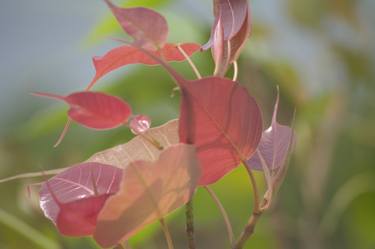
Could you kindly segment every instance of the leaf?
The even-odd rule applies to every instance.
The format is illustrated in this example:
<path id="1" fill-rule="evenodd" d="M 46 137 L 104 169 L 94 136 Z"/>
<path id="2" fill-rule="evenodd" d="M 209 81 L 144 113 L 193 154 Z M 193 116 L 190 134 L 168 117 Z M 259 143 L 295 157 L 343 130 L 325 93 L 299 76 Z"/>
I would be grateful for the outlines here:
<path id="1" fill-rule="evenodd" d="M 118 47 L 110 51 L 102 57 L 94 57 L 93 61 L 96 71 L 95 77 L 93 79 L 87 89 L 91 89 L 94 84 L 102 77 L 108 73 L 123 66 L 131 64 L 159 65 L 159 63 L 146 55 L 136 47 L 132 46 L 128 46 L 124 46 Z M 161 57 L 167 61 L 183 61 L 187 59 L 183 55 L 178 49 L 176 45 L 170 44 L 166 44 L 163 48 L 159 50 L 151 53 L 157 56 Z M 193 43 L 186 43 L 181 45 L 182 49 L 190 56 L 200 49 L 200 45 Z"/>
<path id="2" fill-rule="evenodd" d="M 202 169 L 202 176 L 199 182 L 200 185 L 207 185 L 215 182 L 252 155 L 255 151 L 261 138 L 262 126 L 262 120 L 260 110 L 256 102 L 248 93 L 246 89 L 237 83 L 227 79 L 216 77 L 211 77 L 193 81 L 189 81 L 181 82 L 182 100 L 179 127 L 180 141 L 184 143 L 191 143 L 197 146 L 197 150 Z"/>
<path id="3" fill-rule="evenodd" d="M 122 184 L 118 193 L 109 198 L 99 215 L 96 230 L 94 234 L 95 240 L 103 247 L 107 248 L 115 245 L 122 241 L 126 240 L 144 226 L 153 222 L 161 218 L 187 202 L 190 198 L 195 189 L 199 176 L 199 167 L 194 146 L 183 144 L 178 144 L 170 147 L 161 153 L 159 158 L 154 161 L 134 161 L 128 165 L 124 171 Z"/>
<path id="4" fill-rule="evenodd" d="M 76 165 L 57 175 L 47 181 L 42 187 L 40 193 L 40 204 L 45 216 L 52 220 L 62 234 L 69 236 L 82 236 L 91 235 L 94 231 L 96 224 L 97 217 L 104 204 L 109 197 L 118 191 L 122 174 L 122 170 L 112 166 L 90 162 Z"/>
<path id="5" fill-rule="evenodd" d="M 279 101 L 279 96 L 278 94 L 274 109 L 271 126 L 263 132 L 262 137 L 260 142 L 256 153 L 247 161 L 247 165 L 248 165 L 253 169 L 260 170 L 264 170 L 264 165 L 271 172 L 283 167 L 286 162 L 287 157 L 294 142 L 294 137 L 293 130 L 289 126 L 281 125 L 277 122 L 277 116 Z"/>
<path id="6" fill-rule="evenodd" d="M 142 47 L 149 50 L 157 50 L 163 47 L 166 42 L 168 35 L 168 26 L 167 22 L 163 16 L 156 12 L 150 9 L 142 7 L 130 8 L 122 8 L 118 7 L 113 4 L 108 0 L 104 0 L 108 5 L 122 27 L 124 31 L 134 38 L 134 44 Z"/>
<path id="7" fill-rule="evenodd" d="M 247 13 L 246 18 L 242 26 L 238 33 L 235 36 L 234 35 L 230 41 L 230 47 L 231 45 L 229 63 L 232 63 L 237 60 L 241 52 L 249 37 L 251 29 L 251 20 L 250 13 L 248 10 Z"/>
<path id="8" fill-rule="evenodd" d="M 139 160 L 152 161 L 157 159 L 161 152 L 154 143 L 158 143 L 160 148 L 166 148 L 179 143 L 178 128 L 178 120 L 173 120 L 161 126 L 149 129 L 141 135 L 137 136 L 128 142 L 95 154 L 87 162 L 94 162 L 112 165 L 121 168 L 125 168 L 130 163 L 135 160 Z"/>
<path id="9" fill-rule="evenodd" d="M 214 13 L 215 19 L 214 24 L 212 27 L 210 40 L 203 47 L 204 51 L 213 46 L 213 39 L 215 31 L 220 19 L 222 25 L 224 41 L 228 41 L 238 34 L 243 27 L 249 12 L 249 8 L 248 5 L 247 0 L 214 0 Z"/>
<path id="10" fill-rule="evenodd" d="M 140 49 L 146 54 L 160 63 L 175 80 L 181 89 L 182 99 L 182 103 L 180 108 L 179 131 L 180 142 L 189 144 L 193 144 L 197 147 L 197 151 L 202 170 L 202 175 L 199 181 L 199 185 L 207 185 L 215 182 L 236 167 L 240 162 L 248 159 L 255 152 L 260 140 L 262 132 L 262 119 L 260 110 L 255 100 L 248 94 L 247 90 L 236 82 L 224 78 L 216 77 L 208 77 L 193 81 L 185 79 L 180 75 L 170 66 L 151 53 L 141 48 Z"/>
<path id="11" fill-rule="evenodd" d="M 229 40 L 233 38 L 240 30 L 244 23 L 247 15 L 248 9 L 248 5 L 247 0 L 214 0 L 214 13 L 216 18 L 221 18 L 224 32 L 224 39 Z"/>
<path id="12" fill-rule="evenodd" d="M 71 106 L 68 112 L 68 116 L 73 120 L 86 127 L 99 130 L 112 129 L 118 127 L 126 123 L 131 114 L 131 109 L 129 105 L 120 98 L 97 92 L 77 92 L 66 96 L 62 96 L 46 93 L 34 93 L 34 95 L 56 99 L 64 101 Z"/>

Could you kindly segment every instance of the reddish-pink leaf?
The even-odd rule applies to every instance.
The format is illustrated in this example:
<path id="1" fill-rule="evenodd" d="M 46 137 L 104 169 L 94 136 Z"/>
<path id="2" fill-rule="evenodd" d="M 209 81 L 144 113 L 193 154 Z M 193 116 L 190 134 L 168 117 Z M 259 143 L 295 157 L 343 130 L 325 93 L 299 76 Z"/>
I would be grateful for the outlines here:
<path id="1" fill-rule="evenodd" d="M 202 176 L 199 182 L 200 185 L 207 185 L 215 182 L 237 166 L 240 162 L 248 159 L 255 151 L 259 143 L 262 132 L 262 119 L 260 110 L 255 100 L 248 94 L 247 90 L 236 82 L 224 78 L 216 77 L 210 77 L 192 81 L 186 80 L 182 77 L 172 68 L 154 55 L 143 49 L 140 49 L 146 54 L 160 63 L 176 81 L 180 87 L 182 95 L 182 102 L 180 110 L 179 128 L 180 142 L 196 145 L 199 159 L 202 169 Z"/>
<path id="2" fill-rule="evenodd" d="M 153 10 L 141 7 L 133 8 L 120 8 L 111 3 L 109 0 L 105 0 L 125 32 L 126 32 L 135 39 L 134 44 L 142 47 L 149 50 L 157 50 L 163 47 L 167 40 L 168 34 L 168 26 L 167 22 L 163 16 Z"/>
<path id="3" fill-rule="evenodd" d="M 69 236 L 83 236 L 92 235 L 95 229 L 98 215 L 106 201 L 109 197 L 118 191 L 122 175 L 122 170 L 118 168 L 98 163 L 91 162 L 89 163 L 84 163 L 74 166 L 48 180 L 42 187 L 40 193 L 40 205 L 46 217 L 52 220 L 62 234 Z"/>
<path id="4" fill-rule="evenodd" d="M 181 142 L 196 144 L 199 159 L 202 166 L 202 176 L 199 182 L 200 185 L 207 185 L 213 183 L 218 180 L 230 171 L 239 165 L 240 161 L 244 161 L 254 153 L 258 145 L 261 136 L 262 128 L 262 120 L 260 110 L 254 99 L 248 93 L 246 89 L 235 82 L 223 78 L 215 77 L 210 77 L 199 80 L 182 82 L 181 88 L 183 97 L 181 106 L 180 123 L 179 129 Z"/>
<path id="5" fill-rule="evenodd" d="M 294 137 L 294 132 L 289 126 L 281 125 L 277 122 L 277 116 L 279 100 L 279 96 L 278 94 L 274 109 L 271 126 L 263 132 L 262 137 L 260 142 L 256 153 L 247 161 L 247 165 L 253 169 L 260 170 L 264 170 L 265 166 L 270 172 L 275 171 L 284 166 L 288 155 L 292 146 Z"/>
<path id="6" fill-rule="evenodd" d="M 120 98 L 101 93 L 84 91 L 86 92 L 77 92 L 66 96 L 62 96 L 46 93 L 33 93 L 38 96 L 47 97 L 64 101 L 71 106 L 70 107 L 68 114 L 71 119 L 86 127 L 99 130 L 112 129 L 118 127 L 126 123 L 131 113 L 131 109 L 129 105 Z"/>
<path id="7" fill-rule="evenodd" d="M 90 84 L 87 89 L 91 89 L 94 84 L 102 77 L 108 73 L 123 66 L 131 64 L 135 64 L 156 65 L 160 63 L 146 55 L 136 47 L 129 46 L 123 45 L 125 46 L 118 47 L 110 51 L 102 57 L 95 57 L 93 60 L 96 71 L 95 77 Z M 179 50 L 176 45 L 171 44 L 167 44 L 158 51 L 152 52 L 155 56 L 161 57 L 167 61 L 183 61 L 187 59 L 183 56 Z M 183 50 L 190 56 L 200 49 L 200 45 L 193 43 L 186 43 L 180 45 Z"/>
<path id="8" fill-rule="evenodd" d="M 155 161 L 139 161 L 131 162 L 124 170 L 122 183 L 119 192 L 109 198 L 99 215 L 96 230 L 94 236 L 95 240 L 103 247 L 107 248 L 115 245 L 127 239 L 145 226 L 163 217 L 184 204 L 189 200 L 195 189 L 199 176 L 199 168 L 194 146 L 183 144 L 178 144 L 170 147 L 161 153 L 159 158 Z"/>

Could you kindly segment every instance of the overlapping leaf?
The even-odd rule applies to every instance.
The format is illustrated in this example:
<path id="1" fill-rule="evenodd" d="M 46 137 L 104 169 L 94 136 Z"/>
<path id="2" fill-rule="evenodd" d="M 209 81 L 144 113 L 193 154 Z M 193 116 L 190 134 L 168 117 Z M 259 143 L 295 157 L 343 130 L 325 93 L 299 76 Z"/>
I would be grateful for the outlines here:
<path id="1" fill-rule="evenodd" d="M 262 130 L 262 119 L 260 110 L 254 98 L 249 95 L 246 89 L 236 82 L 224 78 L 216 77 L 209 77 L 192 81 L 186 80 L 167 64 L 146 50 L 142 49 L 143 52 L 152 58 L 160 62 L 176 81 L 180 87 L 182 95 L 182 103 L 180 108 L 179 131 L 180 142 L 190 144 L 196 145 L 198 154 L 202 169 L 202 175 L 199 181 L 199 185 L 207 185 L 213 183 L 238 166 L 240 162 L 248 159 L 255 151 L 261 138 Z"/>
<path id="2" fill-rule="evenodd" d="M 66 96 L 62 96 L 46 93 L 34 93 L 34 95 L 51 98 L 64 101 L 71 106 L 68 112 L 68 116 L 73 120 L 80 124 L 89 128 L 102 130 L 105 129 L 113 129 L 126 123 L 131 113 L 131 108 L 126 102 L 119 98 L 102 93 L 84 91 L 86 92 L 77 92 Z"/>
<path id="3" fill-rule="evenodd" d="M 92 81 L 88 87 L 90 90 L 94 84 L 102 77 L 112 71 L 124 66 L 132 64 L 136 64 L 155 65 L 159 64 L 158 62 L 146 55 L 136 47 L 128 46 L 125 45 L 120 47 L 115 48 L 103 56 L 101 57 L 94 57 L 93 61 L 95 68 L 96 72 L 95 76 Z M 170 44 L 165 44 L 165 46 L 160 49 L 156 51 L 152 51 L 153 54 L 157 56 L 162 58 L 167 61 L 183 61 L 187 59 L 183 56 L 179 50 L 176 45 Z M 186 44 L 181 44 L 181 48 L 185 51 L 188 56 L 190 56 L 200 49 L 200 45 L 193 43 L 184 43 Z"/>
<path id="4" fill-rule="evenodd" d="M 149 50 L 157 50 L 164 47 L 165 42 L 166 43 L 168 35 L 168 26 L 167 22 L 163 16 L 153 10 L 141 7 L 131 8 L 120 8 L 116 6 L 109 0 L 105 0 L 125 32 L 134 38 L 134 45 L 142 47 Z"/>
<path id="5" fill-rule="evenodd" d="M 134 161 L 128 165 L 124 171 L 122 184 L 118 193 L 110 198 L 108 200 L 99 215 L 96 230 L 94 236 L 95 240 L 103 247 L 111 247 L 128 238 L 139 230 L 144 226 L 159 219 L 187 202 L 190 198 L 196 186 L 199 176 L 199 168 L 194 146 L 183 144 L 178 144 L 168 148 L 160 154 L 160 157 L 154 161 Z"/>
<path id="6" fill-rule="evenodd" d="M 179 142 L 178 129 L 178 120 L 173 120 L 161 126 L 149 129 L 141 135 L 137 136 L 128 142 L 95 154 L 87 162 L 94 162 L 112 165 L 120 168 L 124 168 L 131 162 L 135 160 L 139 160 L 152 161 L 157 159 L 162 151 L 161 149 L 166 148 Z"/>
<path id="7" fill-rule="evenodd" d="M 118 191 L 122 175 L 122 170 L 112 166 L 96 163 L 85 163 L 73 166 L 44 183 L 40 192 L 40 205 L 46 217 L 52 220 L 62 234 L 70 236 L 83 236 L 90 235 L 94 232 L 96 225 L 97 217 L 104 204 L 109 197 Z"/>

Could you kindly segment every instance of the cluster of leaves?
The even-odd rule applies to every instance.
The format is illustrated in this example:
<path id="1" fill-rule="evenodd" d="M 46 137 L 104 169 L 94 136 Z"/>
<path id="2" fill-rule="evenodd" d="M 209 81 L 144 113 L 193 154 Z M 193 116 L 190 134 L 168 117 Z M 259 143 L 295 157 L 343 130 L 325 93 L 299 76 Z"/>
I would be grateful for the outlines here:
<path id="1" fill-rule="evenodd" d="M 276 102 L 271 126 L 263 132 L 261 111 L 255 100 L 241 84 L 225 77 L 228 67 L 234 65 L 250 33 L 250 14 L 247 0 L 214 0 L 214 13 L 215 19 L 209 42 L 203 46 L 193 43 L 185 43 L 178 45 L 167 43 L 168 26 L 164 17 L 152 10 L 144 8 L 120 8 L 108 0 L 105 1 L 125 32 L 134 40 L 114 49 L 103 56 L 93 58 L 96 73 L 93 79 L 84 91 L 73 93 L 67 96 L 45 93 L 34 94 L 63 101 L 71 107 L 68 112 L 69 120 L 61 137 L 65 135 L 71 121 L 92 129 L 112 129 L 126 124 L 132 130 L 136 137 L 127 143 L 96 154 L 86 161 L 69 167 L 47 181 L 42 185 L 40 193 L 40 205 L 46 217 L 52 220 L 62 234 L 70 236 L 92 236 L 104 248 L 115 246 L 127 240 L 146 225 L 164 217 L 172 211 L 185 204 L 193 197 L 196 187 L 209 185 L 219 180 L 230 171 L 242 164 L 246 166 L 250 175 L 254 169 L 263 171 L 268 185 L 268 189 L 261 204 L 256 193 L 254 210 L 258 213 L 269 206 L 273 195 L 284 175 L 287 157 L 293 142 L 293 133 L 291 128 L 277 123 L 278 98 Z M 181 93 L 180 115 L 178 120 L 172 120 L 159 127 L 151 128 L 151 121 L 146 115 L 133 115 L 130 105 L 120 98 L 102 93 L 89 91 L 105 75 L 118 68 L 135 63 L 149 65 L 162 65 L 175 81 Z M 216 68 L 212 76 L 202 77 L 197 72 L 198 80 L 187 80 L 172 68 L 167 62 L 187 60 L 193 65 L 189 57 L 201 49 L 211 49 Z M 241 242 L 232 245 L 237 248 L 241 248 Z M 258 192 L 253 181 L 253 191 Z"/>

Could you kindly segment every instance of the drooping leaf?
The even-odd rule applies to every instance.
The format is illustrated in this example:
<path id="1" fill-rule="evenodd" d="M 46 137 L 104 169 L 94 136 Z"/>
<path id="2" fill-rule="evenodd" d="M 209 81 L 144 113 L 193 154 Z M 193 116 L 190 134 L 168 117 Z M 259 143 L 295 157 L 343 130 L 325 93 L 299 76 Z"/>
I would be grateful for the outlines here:
<path id="1" fill-rule="evenodd" d="M 262 119 L 260 110 L 254 98 L 249 95 L 246 89 L 236 82 L 220 77 L 208 77 L 193 81 L 185 79 L 167 64 L 146 50 L 140 49 L 146 54 L 160 63 L 175 80 L 181 89 L 182 103 L 180 108 L 179 131 L 180 142 L 189 144 L 193 144 L 197 147 L 197 151 L 202 170 L 202 175 L 199 181 L 199 185 L 207 185 L 213 183 L 238 166 L 241 161 L 245 162 L 256 150 L 260 140 L 262 132 Z"/>
<path id="2" fill-rule="evenodd" d="M 167 40 L 168 34 L 168 26 L 167 22 L 163 16 L 156 12 L 150 9 L 141 7 L 131 8 L 121 8 L 116 6 L 109 0 L 105 0 L 125 32 L 134 38 L 134 44 L 142 47 L 149 50 L 157 50 L 163 47 Z"/>
<path id="3" fill-rule="evenodd" d="M 87 89 L 91 89 L 94 84 L 102 77 L 108 73 L 114 70 L 127 65 L 132 64 L 136 64 L 155 65 L 159 64 L 158 62 L 146 55 L 136 47 L 132 46 L 125 46 L 118 47 L 110 51 L 102 57 L 94 57 L 93 61 L 96 71 L 95 77 L 93 79 Z M 159 50 L 152 53 L 159 57 L 161 57 L 167 61 L 183 61 L 186 59 L 182 53 L 179 50 L 176 45 L 171 44 L 167 44 Z M 185 52 L 190 56 L 200 49 L 200 45 L 193 43 L 186 43 L 180 45 Z"/>
<path id="4" fill-rule="evenodd" d="M 164 217 L 166 215 L 187 202 L 190 198 L 196 186 L 199 176 L 199 167 L 194 146 L 183 144 L 177 144 L 168 148 L 161 153 L 159 158 L 154 161 L 134 161 L 128 165 L 124 171 L 122 183 L 118 193 L 109 198 L 98 217 L 98 221 L 94 237 L 97 242 L 103 247 L 107 248 L 115 245 L 125 240 L 138 231 L 144 226 Z"/>
<path id="5" fill-rule="evenodd" d="M 62 96 L 46 93 L 34 93 L 34 95 L 51 98 L 64 101 L 71 106 L 68 112 L 68 116 L 73 120 L 86 127 L 99 130 L 112 129 L 118 127 L 126 123 L 131 113 L 131 109 L 129 105 L 120 98 L 97 92 L 77 92 L 66 96 Z"/>
<path id="6" fill-rule="evenodd" d="M 46 217 L 52 220 L 62 234 L 69 236 L 83 236 L 92 235 L 95 229 L 98 214 L 109 197 L 118 191 L 122 175 L 122 170 L 112 166 L 92 162 L 79 164 L 71 167 L 65 171 L 53 177 L 43 184 L 40 193 L 40 205 Z"/>
<path id="7" fill-rule="evenodd" d="M 179 142 L 178 129 L 178 120 L 173 120 L 161 126 L 149 129 L 140 135 L 134 138 L 128 142 L 103 151 L 95 154 L 87 161 L 91 162 L 95 162 L 112 165 L 120 168 L 124 168 L 131 162 L 135 160 L 141 160 L 152 161 L 158 158 L 162 150 L 160 150 L 176 144 Z"/>
<path id="8" fill-rule="evenodd" d="M 215 63 L 215 68 L 214 75 L 217 75 L 224 76 L 229 64 L 229 54 L 230 52 L 228 43 L 224 41 L 223 27 L 221 21 L 221 19 L 219 19 L 213 35 L 212 55 Z"/>
<path id="9" fill-rule="evenodd" d="M 281 125 L 277 122 L 277 116 L 279 101 L 279 96 L 278 94 L 274 109 L 271 125 L 269 128 L 264 131 L 256 153 L 247 161 L 247 165 L 248 165 L 253 169 L 260 170 L 264 170 L 264 166 L 271 172 L 277 170 L 281 168 L 285 165 L 288 154 L 293 143 L 294 136 L 293 131 L 289 126 Z"/>

